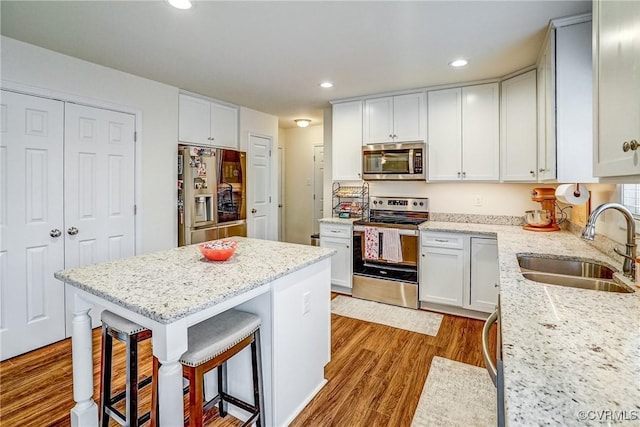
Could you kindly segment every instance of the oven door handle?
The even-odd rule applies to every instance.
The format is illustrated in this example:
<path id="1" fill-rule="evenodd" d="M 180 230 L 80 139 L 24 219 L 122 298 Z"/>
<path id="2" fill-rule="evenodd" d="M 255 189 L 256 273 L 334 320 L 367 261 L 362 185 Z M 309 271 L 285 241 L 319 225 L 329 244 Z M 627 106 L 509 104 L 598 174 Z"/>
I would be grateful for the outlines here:
<path id="1" fill-rule="evenodd" d="M 417 236 L 419 235 L 419 230 L 415 229 L 398 229 L 400 235 Z M 355 233 L 356 232 L 364 232 L 366 227 L 366 226 L 359 225 L 355 225 L 353 229 Z M 391 227 L 375 227 L 377 228 L 381 231 L 382 231 L 386 228 L 393 228 Z"/>
<path id="2" fill-rule="evenodd" d="M 489 333 L 491 326 L 497 322 L 499 314 L 499 309 L 497 309 L 489 316 L 484 324 L 482 332 L 482 348 L 484 360 L 488 371 L 494 386 L 496 385 L 496 381 L 497 371 L 496 365 L 491 358 L 489 351 Z"/>

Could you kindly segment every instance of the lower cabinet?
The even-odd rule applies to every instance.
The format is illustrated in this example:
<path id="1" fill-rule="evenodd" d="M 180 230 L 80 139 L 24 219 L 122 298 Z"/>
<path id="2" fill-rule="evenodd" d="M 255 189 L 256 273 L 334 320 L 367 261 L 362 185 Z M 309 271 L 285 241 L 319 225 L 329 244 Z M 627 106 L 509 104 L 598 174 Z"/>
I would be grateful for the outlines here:
<path id="1" fill-rule="evenodd" d="M 485 237 L 479 237 L 458 233 L 422 232 L 421 237 L 419 281 L 419 300 L 423 302 L 489 313 L 495 310 L 498 297 L 498 261 L 497 242 L 495 238 Z"/>
<path id="2" fill-rule="evenodd" d="M 352 285 L 352 247 L 353 231 L 351 225 L 327 223 L 320 223 L 320 246 L 328 248 L 334 249 L 338 252 L 331 257 L 331 282 L 333 290 L 350 292 Z"/>

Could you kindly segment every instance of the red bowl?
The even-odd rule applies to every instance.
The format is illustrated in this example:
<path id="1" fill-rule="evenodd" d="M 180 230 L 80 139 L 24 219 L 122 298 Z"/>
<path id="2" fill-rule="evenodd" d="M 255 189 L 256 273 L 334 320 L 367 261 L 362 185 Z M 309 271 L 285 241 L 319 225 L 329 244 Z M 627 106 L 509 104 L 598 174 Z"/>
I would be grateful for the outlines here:
<path id="1" fill-rule="evenodd" d="M 199 247 L 202 254 L 206 259 L 213 261 L 225 261 L 231 257 L 235 250 L 237 245 L 237 242 L 229 240 L 214 240 L 216 241 L 207 242 L 200 244 Z"/>

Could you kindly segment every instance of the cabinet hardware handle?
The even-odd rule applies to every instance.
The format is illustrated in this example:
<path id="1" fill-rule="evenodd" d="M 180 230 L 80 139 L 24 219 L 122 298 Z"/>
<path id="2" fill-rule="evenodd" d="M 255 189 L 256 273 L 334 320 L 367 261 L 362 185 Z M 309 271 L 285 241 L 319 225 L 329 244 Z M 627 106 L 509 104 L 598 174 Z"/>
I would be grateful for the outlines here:
<path id="1" fill-rule="evenodd" d="M 466 172 L 462 172 L 462 177 L 465 178 L 466 178 Z"/>
<path id="2" fill-rule="evenodd" d="M 535 176 L 535 171 L 533 170 L 531 170 L 530 173 L 532 176 Z"/>
<path id="3" fill-rule="evenodd" d="M 640 146 L 640 144 L 635 140 L 631 140 L 629 144 L 630 144 L 630 149 L 634 151 Z"/>
<path id="4" fill-rule="evenodd" d="M 393 135 L 391 134 L 389 134 L 389 138 L 393 138 Z"/>
<path id="5" fill-rule="evenodd" d="M 493 287 L 498 288 L 499 287 L 497 283 L 493 285 L 495 286 Z"/>
<path id="6" fill-rule="evenodd" d="M 346 248 L 349 249 L 349 245 L 346 245 Z"/>
<path id="7" fill-rule="evenodd" d="M 55 238 L 60 237 L 62 233 L 61 232 L 59 229 L 52 229 L 50 232 L 50 236 Z"/>
<path id="8" fill-rule="evenodd" d="M 457 172 L 458 179 L 459 178 L 461 177 L 461 172 Z"/>
<path id="9" fill-rule="evenodd" d="M 70 227 L 67 231 L 68 234 L 71 235 L 76 235 L 80 232 L 79 231 L 76 227 Z"/>
<path id="10" fill-rule="evenodd" d="M 541 172 L 544 172 L 548 170 L 544 168 L 540 168 L 539 171 L 539 172 L 543 173 Z"/>
<path id="11" fill-rule="evenodd" d="M 251 213 L 255 214 L 256 212 L 257 214 L 257 209 L 253 208 L 251 211 Z"/>
<path id="12" fill-rule="evenodd" d="M 396 139 L 397 137 L 397 135 L 395 134 L 393 134 L 393 138 Z"/>

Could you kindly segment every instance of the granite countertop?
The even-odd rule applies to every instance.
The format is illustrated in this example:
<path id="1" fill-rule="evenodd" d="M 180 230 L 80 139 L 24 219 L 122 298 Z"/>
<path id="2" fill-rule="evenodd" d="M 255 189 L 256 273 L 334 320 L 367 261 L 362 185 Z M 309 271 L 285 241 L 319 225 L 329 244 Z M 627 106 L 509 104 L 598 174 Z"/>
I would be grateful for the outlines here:
<path id="1" fill-rule="evenodd" d="M 531 232 L 515 226 L 442 222 L 430 222 L 420 226 L 421 230 L 472 233 L 497 236 L 500 272 L 500 297 L 506 421 L 510 425 L 593 425 L 613 421 L 615 415 L 627 420 L 623 425 L 640 425 L 640 288 L 632 294 L 621 294 L 541 284 L 523 278 L 516 259 L 517 253 L 533 253 L 584 258 L 599 261 L 620 271 L 622 259 L 612 259 L 570 232 Z"/>
<path id="2" fill-rule="evenodd" d="M 56 272 L 55 277 L 89 293 L 99 296 L 159 322 L 168 323 L 229 299 L 235 296 L 259 287 L 278 278 L 329 257 L 335 253 L 334 249 L 239 237 L 228 238 L 238 242 L 235 253 L 226 262 L 207 261 L 201 254 L 197 244 L 124 259 Z"/>
<path id="3" fill-rule="evenodd" d="M 317 220 L 321 223 L 340 224 L 351 225 L 356 221 L 360 220 L 362 218 L 348 218 L 330 217 L 327 217 Z"/>

